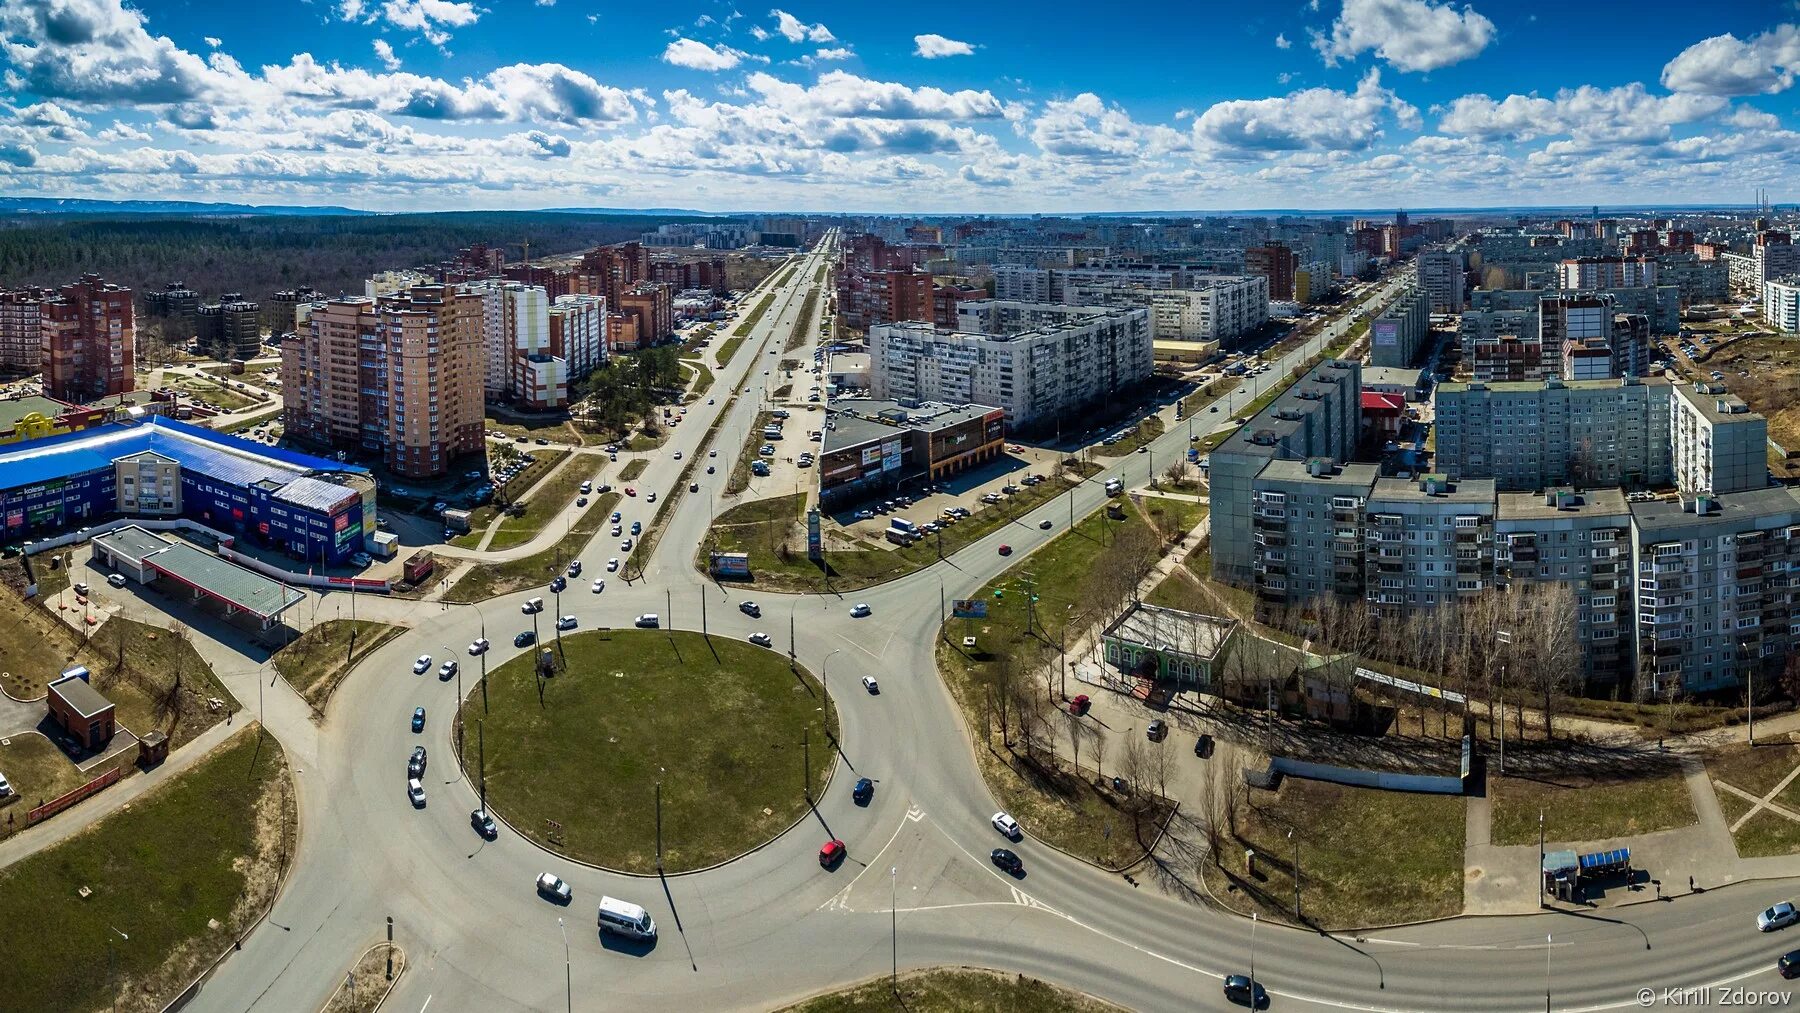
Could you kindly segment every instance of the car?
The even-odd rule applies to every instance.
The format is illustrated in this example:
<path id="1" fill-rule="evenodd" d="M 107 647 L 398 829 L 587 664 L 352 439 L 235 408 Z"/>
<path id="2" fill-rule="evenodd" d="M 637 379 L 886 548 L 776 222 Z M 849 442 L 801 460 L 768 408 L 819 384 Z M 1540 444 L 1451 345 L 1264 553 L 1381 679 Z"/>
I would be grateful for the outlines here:
<path id="1" fill-rule="evenodd" d="M 574 629 L 578 627 L 578 620 L 576 616 L 572 615 L 564 615 L 559 618 L 556 623 L 556 629 L 561 631 Z"/>
<path id="2" fill-rule="evenodd" d="M 715 467 L 710 465 L 706 468 L 706 473 L 710 475 L 715 473 Z"/>
<path id="3" fill-rule="evenodd" d="M 601 593 L 605 590 L 605 582 L 604 578 L 595 578 L 592 583 L 591 591 L 596 594 Z"/>
<path id="4" fill-rule="evenodd" d="M 708 398 L 706 403 L 709 405 L 715 404 L 715 398 Z"/>
<path id="5" fill-rule="evenodd" d="M 468 653 L 472 656 L 484 654 L 490 648 L 490 643 L 485 637 L 481 637 L 470 643 L 468 649 Z"/>
<path id="6" fill-rule="evenodd" d="M 566 588 L 567 584 L 565 578 L 559 575 L 553 578 L 549 585 L 550 590 L 554 593 L 559 593 Z"/>
<path id="7" fill-rule="evenodd" d="M 363 568 L 371 565 L 372 559 L 368 554 L 358 552 L 351 557 L 352 565 L 359 568 Z"/>
<path id="8" fill-rule="evenodd" d="M 683 453 L 679 450 L 674 452 L 673 459 L 678 461 L 683 459 Z"/>
<path id="9" fill-rule="evenodd" d="M 1194 750 L 1196 756 L 1203 759 L 1210 757 L 1214 750 L 1214 742 L 1212 736 L 1208 734 L 1201 734 L 1197 738 Z"/>
<path id="10" fill-rule="evenodd" d="M 879 686 L 875 677 L 871 676 L 863 676 L 860 681 L 862 685 L 869 694 L 874 695 L 879 695 Z"/>
<path id="11" fill-rule="evenodd" d="M 623 533 L 623 529 L 621 525 L 615 524 L 611 526 L 610 533 L 612 537 L 620 537 Z"/>
<path id="12" fill-rule="evenodd" d="M 621 541 L 620 546 L 621 551 L 630 552 L 635 544 L 634 539 L 627 537 Z"/>
<path id="13" fill-rule="evenodd" d="M 521 612 L 528 615 L 537 613 L 543 611 L 543 600 L 540 598 L 532 598 L 521 604 Z"/>
<path id="14" fill-rule="evenodd" d="M 1226 977 L 1223 982 L 1223 993 L 1227 1000 L 1237 1004 L 1247 1005 L 1254 1009 L 1267 1008 L 1269 1000 L 1263 986 L 1247 976 L 1234 974 Z"/>
<path id="15" fill-rule="evenodd" d="M 1147 454 L 1149 449 L 1146 445 L 1141 445 L 1137 448 L 1136 453 L 1143 454 Z"/>
<path id="16" fill-rule="evenodd" d="M 865 509 L 856 512 L 854 516 L 856 520 L 868 520 L 873 519 L 876 515 L 874 511 Z"/>
<path id="17" fill-rule="evenodd" d="M 1008 544 L 1003 543 L 998 548 L 998 554 L 1002 556 L 1010 556 L 1012 553 L 1012 547 Z"/>
<path id="18" fill-rule="evenodd" d="M 1168 726 L 1164 720 L 1159 718 L 1151 721 L 1146 730 L 1147 737 L 1150 741 L 1159 742 L 1167 735 Z"/>
<path id="19" fill-rule="evenodd" d="M 1053 527 L 1053 521 L 1047 518 L 1040 521 L 1038 527 L 1043 530 L 1049 530 Z"/>
<path id="20" fill-rule="evenodd" d="M 994 813 L 991 818 L 991 822 L 995 829 L 1008 839 L 1016 841 L 1022 838 L 1022 831 L 1018 823 L 1011 815 L 1003 811 Z"/>
<path id="21" fill-rule="evenodd" d="M 622 515 L 620 511 L 614 511 L 609 519 L 616 524 L 622 522 Z"/>
<path id="22" fill-rule="evenodd" d="M 767 634 L 763 632 L 756 632 L 749 635 L 747 639 L 751 643 L 755 645 L 767 648 L 772 647 L 772 638 Z"/>
<path id="23" fill-rule="evenodd" d="M 821 846 L 819 853 L 819 863 L 821 867 L 829 869 L 833 867 L 843 860 L 847 853 L 847 848 L 843 841 L 836 839 L 831 839 Z"/>
<path id="24" fill-rule="evenodd" d="M 536 881 L 536 889 L 539 894 L 555 903 L 564 904 L 570 903 L 572 899 L 572 887 L 553 873 L 547 872 L 540 874 Z"/>
<path id="25" fill-rule="evenodd" d="M 654 613 L 646 613 L 638 616 L 634 621 L 634 625 L 639 628 L 658 628 L 660 620 L 658 615 Z"/>
<path id="26" fill-rule="evenodd" d="M 633 521 L 630 528 L 630 532 L 633 536 L 640 535 L 642 531 L 642 523 L 639 521 Z"/>
<path id="27" fill-rule="evenodd" d="M 861 805 L 866 805 L 871 801 L 874 791 L 874 784 L 868 777 L 858 778 L 854 785 L 852 793 L 854 802 Z"/>
<path id="28" fill-rule="evenodd" d="M 426 708 L 423 706 L 419 706 L 414 709 L 411 721 L 411 730 L 415 733 L 419 733 L 423 731 L 426 719 Z"/>
<path id="29" fill-rule="evenodd" d="M 1068 705 L 1068 711 L 1071 715 L 1080 716 L 1087 714 L 1091 707 L 1090 697 L 1086 694 L 1079 694 L 1071 699 Z"/>
<path id="30" fill-rule="evenodd" d="M 567 568 L 567 577 L 573 579 L 580 576 L 582 569 L 582 563 L 578 560 L 571 560 Z"/>
<path id="31" fill-rule="evenodd" d="M 415 808 L 423 808 L 426 803 L 426 796 L 421 780 L 415 777 L 408 780 L 407 787 L 407 795 Z"/>
<path id="32" fill-rule="evenodd" d="M 535 642 L 536 638 L 535 632 L 531 630 L 523 630 L 515 636 L 514 643 L 516 647 L 523 647 L 528 646 Z"/>
<path id="33" fill-rule="evenodd" d="M 588 503 L 588 497 L 584 496 L 579 496 L 576 501 L 576 507 L 585 507 Z"/>
<path id="34" fill-rule="evenodd" d="M 1800 920 L 1800 910 L 1791 902 L 1780 902 L 1758 915 L 1757 922 L 1758 930 L 1764 932 L 1773 931 L 1787 927 Z"/>
<path id="35" fill-rule="evenodd" d="M 688 488 L 690 493 L 697 493 L 699 488 L 698 483 L 696 482 L 690 482 Z"/>
<path id="36" fill-rule="evenodd" d="M 497 838 L 497 823 L 485 809 L 477 809 L 470 812 L 470 822 L 472 827 L 479 835 L 488 840 L 493 840 Z"/>
<path id="37" fill-rule="evenodd" d="M 865 603 L 857 603 L 852 608 L 850 612 L 851 617 L 856 618 L 861 618 L 866 617 L 872 614 L 870 606 Z"/>
<path id="38" fill-rule="evenodd" d="M 409 758 L 408 767 L 408 778 L 422 778 L 427 768 L 427 750 L 424 745 L 416 746 Z"/>
<path id="39" fill-rule="evenodd" d="M 636 492 L 635 487 L 628 486 L 625 490 L 626 495 L 629 497 L 636 497 L 637 493 Z"/>
<path id="40" fill-rule="evenodd" d="M 739 608 L 740 612 L 755 618 L 760 618 L 762 613 L 760 608 L 755 602 L 746 600 L 740 603 Z"/>
<path id="41" fill-rule="evenodd" d="M 716 449 L 711 449 L 708 454 L 709 458 L 717 458 L 717 453 Z"/>
<path id="42" fill-rule="evenodd" d="M 994 865 L 1008 874 L 1017 875 L 1023 872 L 1023 864 L 1017 855 L 1009 849 L 1001 848 L 992 849 L 990 858 Z"/>
<path id="43" fill-rule="evenodd" d="M 657 500 L 657 492 L 653 491 L 647 493 L 646 500 L 649 503 L 655 503 Z"/>
<path id="44" fill-rule="evenodd" d="M 608 572 L 617 572 L 619 568 L 620 562 L 617 557 L 612 557 L 608 559 L 607 568 Z"/>
<path id="45" fill-rule="evenodd" d="M 107 580 L 108 584 L 115 588 L 122 588 L 126 586 L 127 580 L 123 574 L 116 573 L 108 575 Z"/>
<path id="46" fill-rule="evenodd" d="M 450 659 L 440 665 L 438 673 L 440 680 L 447 680 L 456 676 L 459 671 L 459 662 L 454 659 Z"/>
<path id="47" fill-rule="evenodd" d="M 419 656 L 413 666 L 413 670 L 414 674 L 422 674 L 430 669 L 432 662 L 432 657 L 427 654 Z"/>

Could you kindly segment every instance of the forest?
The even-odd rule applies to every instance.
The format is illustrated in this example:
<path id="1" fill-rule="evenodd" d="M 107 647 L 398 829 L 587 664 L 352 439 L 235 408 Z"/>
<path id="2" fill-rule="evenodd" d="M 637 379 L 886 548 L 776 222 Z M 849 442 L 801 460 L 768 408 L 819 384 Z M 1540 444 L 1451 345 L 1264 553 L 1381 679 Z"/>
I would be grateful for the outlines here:
<path id="1" fill-rule="evenodd" d="M 89 271 L 139 292 L 180 280 L 209 302 L 226 292 L 239 292 L 251 300 L 266 301 L 274 291 L 308 285 L 329 295 L 361 292 L 366 278 L 377 271 L 433 264 L 478 241 L 505 250 L 509 262 L 521 259 L 520 242 L 528 241 L 534 259 L 632 239 L 662 223 L 704 220 L 699 218 L 535 212 L 462 212 L 454 213 L 294 217 L 280 216 L 112 215 L 13 216 L 0 221 L 0 288 L 64 284 Z"/>

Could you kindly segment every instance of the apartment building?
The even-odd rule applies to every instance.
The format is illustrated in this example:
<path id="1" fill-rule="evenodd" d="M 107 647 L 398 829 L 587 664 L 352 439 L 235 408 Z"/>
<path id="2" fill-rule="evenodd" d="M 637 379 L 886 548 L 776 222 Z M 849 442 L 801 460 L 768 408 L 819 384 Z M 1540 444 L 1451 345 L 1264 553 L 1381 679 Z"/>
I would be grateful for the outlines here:
<path id="1" fill-rule="evenodd" d="M 1751 411 L 1746 403 L 1720 384 L 1695 383 L 1676 386 L 1669 405 L 1672 464 L 1675 484 L 1683 494 L 1728 494 L 1766 487 L 1768 423 L 1763 415 Z"/>
<path id="2" fill-rule="evenodd" d="M 1534 335 L 1499 334 L 1492 337 L 1480 337 L 1475 340 L 1465 359 L 1474 382 L 1488 384 L 1512 382 L 1540 381 L 1556 374 L 1547 364 L 1540 340 Z"/>
<path id="3" fill-rule="evenodd" d="M 1376 480 L 1364 506 L 1365 593 L 1379 615 L 1396 618 L 1412 610 L 1452 604 L 1461 598 L 1475 595 L 1490 585 L 1494 545 L 1495 482 L 1489 478 L 1454 481 L 1437 473 L 1412 479 L 1384 478 Z"/>
<path id="4" fill-rule="evenodd" d="M 1371 365 L 1381 367 L 1404 367 L 1416 365 L 1430 339 L 1430 317 L 1432 310 L 1430 296 L 1418 286 L 1409 286 L 1369 324 Z"/>
<path id="5" fill-rule="evenodd" d="M 532 368 L 532 359 L 547 359 L 550 355 L 549 315 L 550 295 L 544 288 L 510 281 L 503 286 L 503 328 L 508 344 L 507 377 L 506 393 L 508 398 L 528 403 L 535 397 L 559 405 L 566 405 L 566 388 L 533 391 L 532 381 L 551 381 L 566 376 L 566 371 Z"/>
<path id="6" fill-rule="evenodd" d="M 53 295 L 50 291 L 38 288 L 25 288 L 14 290 L 0 290 L 0 372 L 19 374 L 35 373 L 39 370 L 43 340 L 43 303 Z"/>
<path id="7" fill-rule="evenodd" d="M 1624 494 L 1617 488 L 1552 487 L 1539 492 L 1499 492 L 1494 527 L 1493 584 L 1502 589 L 1517 589 L 1532 584 L 1558 582 L 1570 585 L 1578 611 L 1576 630 L 1583 656 L 1588 691 L 1617 683 L 1633 671 L 1633 615 L 1635 583 L 1630 574 L 1631 517 Z"/>
<path id="8" fill-rule="evenodd" d="M 1631 567 L 1636 576 L 1636 648 L 1640 684 L 1657 698 L 1676 686 L 1689 692 L 1734 687 L 1750 676 L 1776 677 L 1800 639 L 1800 618 L 1794 599 L 1794 575 L 1800 572 L 1800 495 L 1788 488 L 1765 488 L 1716 496 L 1702 495 L 1629 504 L 1632 518 Z"/>
<path id="9" fill-rule="evenodd" d="M 1299 258 L 1297 253 L 1283 243 L 1274 242 L 1264 246 L 1247 248 L 1244 252 L 1245 271 L 1267 278 L 1269 297 L 1273 300 L 1293 300 L 1295 273 L 1299 267 Z"/>
<path id="10" fill-rule="evenodd" d="M 951 331 L 923 321 L 878 325 L 869 330 L 872 396 L 876 399 L 989 405 L 1003 408 L 1009 429 L 1055 424 L 1083 406 L 1101 403 L 1150 377 L 1153 361 L 1148 311 L 1142 308 L 1077 307 L 980 299 L 959 304 L 959 328 Z"/>
<path id="11" fill-rule="evenodd" d="M 1420 251 L 1416 259 L 1417 282 L 1428 297 L 1431 313 L 1461 313 L 1465 306 L 1466 261 L 1462 250 L 1453 248 L 1428 248 Z"/>
<path id="12" fill-rule="evenodd" d="M 1755 298 L 1763 294 L 1767 281 L 1800 272 L 1800 246 L 1793 246 L 1789 232 L 1766 230 L 1758 233 L 1747 254 L 1725 253 L 1719 258 L 1725 261 L 1730 289 L 1735 293 Z"/>
<path id="13" fill-rule="evenodd" d="M 1085 306 L 1143 306 L 1151 310 L 1153 338 L 1161 340 L 1230 342 L 1261 327 L 1268 319 L 1268 279 L 1259 275 L 1228 275 L 1211 273 L 1192 265 L 1119 265 L 1058 269 L 1003 264 L 995 269 L 995 298 L 1004 301 L 1067 304 Z"/>
<path id="14" fill-rule="evenodd" d="M 1516 383 L 1444 383 L 1436 389 L 1436 469 L 1454 480 L 1491 479 L 1502 490 L 1535 490 L 1573 482 L 1584 487 L 1603 485 L 1663 486 L 1671 482 L 1670 411 L 1673 385 L 1663 377 L 1568 381 L 1554 378 Z"/>
<path id="15" fill-rule="evenodd" d="M 622 313 L 635 316 L 638 322 L 639 345 L 654 345 L 674 332 L 673 289 L 667 284 L 652 282 L 640 282 L 619 293 L 616 299 L 609 299 L 607 305 Z"/>
<path id="16" fill-rule="evenodd" d="M 72 404 L 85 404 L 135 389 L 135 316 L 131 289 L 105 282 L 99 275 L 91 273 L 64 287 L 41 305 L 41 362 L 45 396 Z"/>
<path id="17" fill-rule="evenodd" d="M 195 319 L 195 338 L 198 345 L 210 354 L 222 359 L 250 359 L 260 355 L 262 344 L 260 303 L 242 298 L 241 293 L 225 293 L 219 303 L 199 305 Z"/>
<path id="18" fill-rule="evenodd" d="M 550 352 L 566 360 L 568 375 L 571 381 L 581 380 L 606 364 L 610 356 L 606 324 L 608 315 L 604 298 L 592 295 L 566 295 L 558 298 L 549 310 Z"/>
<path id="19" fill-rule="evenodd" d="M 1729 295 L 1729 276 L 1725 262 L 1717 259 L 1703 259 L 1693 252 L 1677 253 L 1665 253 L 1657 257 L 1657 273 L 1660 283 L 1675 285 L 1680 293 L 1682 306 L 1723 302 Z"/>
<path id="20" fill-rule="evenodd" d="M 1559 266 L 1559 279 L 1562 288 L 1577 290 L 1604 288 L 1652 286 L 1658 284 L 1657 260 L 1647 256 L 1633 257 L 1587 257 L 1564 259 Z"/>
<path id="21" fill-rule="evenodd" d="M 1765 323 L 1784 333 L 1800 333 L 1800 273 L 1766 282 L 1764 287 L 1763 312 Z"/>
<path id="22" fill-rule="evenodd" d="M 1329 458 L 1267 461 L 1251 481 L 1253 570 L 1260 610 L 1304 605 L 1312 599 L 1334 595 L 1359 597 L 1364 589 L 1363 507 L 1379 477 L 1379 466 L 1371 464 L 1341 464 Z"/>
<path id="23" fill-rule="evenodd" d="M 174 281 L 167 284 L 163 290 L 147 290 L 142 296 L 144 316 L 162 319 L 166 328 L 172 327 L 171 338 L 178 334 L 184 338 L 192 335 L 195 331 L 197 314 L 200 303 L 200 294 L 189 288 L 182 281 Z"/>
<path id="24" fill-rule="evenodd" d="M 275 292 L 270 301 L 271 310 L 270 331 L 275 336 L 295 332 L 299 325 L 299 308 L 327 299 L 325 294 L 310 287 L 303 286 Z"/>
<path id="25" fill-rule="evenodd" d="M 1360 420 L 1361 364 L 1350 360 L 1329 360 L 1314 367 L 1209 454 L 1209 472 L 1212 491 L 1212 577 L 1246 587 L 1254 583 L 1253 488 L 1255 477 L 1272 461 L 1303 461 L 1315 457 L 1347 462 L 1355 456 Z"/>

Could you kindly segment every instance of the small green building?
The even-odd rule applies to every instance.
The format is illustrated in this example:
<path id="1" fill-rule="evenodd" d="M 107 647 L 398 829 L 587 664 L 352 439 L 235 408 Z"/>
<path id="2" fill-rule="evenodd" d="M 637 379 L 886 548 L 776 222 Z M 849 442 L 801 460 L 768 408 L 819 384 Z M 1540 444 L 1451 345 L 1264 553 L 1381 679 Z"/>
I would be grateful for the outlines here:
<path id="1" fill-rule="evenodd" d="M 1175 690 L 1211 690 L 1242 624 L 1236 620 L 1166 608 L 1138 602 L 1101 633 L 1107 662 L 1129 677 L 1150 678 Z"/>

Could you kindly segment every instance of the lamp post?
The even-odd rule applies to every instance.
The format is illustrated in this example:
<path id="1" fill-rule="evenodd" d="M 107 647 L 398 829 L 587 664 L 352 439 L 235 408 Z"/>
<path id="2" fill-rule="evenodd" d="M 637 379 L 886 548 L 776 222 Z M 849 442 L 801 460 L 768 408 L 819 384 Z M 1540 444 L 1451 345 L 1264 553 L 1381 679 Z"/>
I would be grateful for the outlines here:
<path id="1" fill-rule="evenodd" d="M 656 854 L 657 868 L 660 876 L 663 870 L 661 795 L 662 779 L 666 772 L 665 768 L 659 767 L 658 777 L 655 783 L 656 848 Z"/>
<path id="2" fill-rule="evenodd" d="M 1252 930 L 1250 940 L 1250 967 L 1249 971 L 1250 989 L 1250 1002 L 1254 1009 L 1256 988 L 1255 977 L 1255 938 L 1258 921 L 1258 913 L 1252 912 Z"/>
<path id="3" fill-rule="evenodd" d="M 563 918 L 559 916 L 558 921 L 561 932 L 565 949 L 566 1010 L 572 1013 L 572 964 L 570 959 L 568 939 L 566 931 L 566 925 Z"/>
<path id="4" fill-rule="evenodd" d="M 480 639 L 482 643 L 482 649 L 480 656 L 482 673 L 481 684 L 483 695 L 484 714 L 488 712 L 487 681 L 486 661 L 488 649 L 485 633 L 485 618 L 477 604 L 476 609 L 480 623 Z"/>
<path id="5" fill-rule="evenodd" d="M 1294 836 L 1294 832 L 1290 830 L 1287 835 L 1294 845 L 1294 864 L 1292 877 L 1294 884 L 1294 914 L 1296 922 L 1301 921 L 1301 890 L 1300 867 L 1300 841 Z"/>
<path id="6" fill-rule="evenodd" d="M 1545 979 L 1546 1013 L 1551 1013 L 1551 953 L 1553 941 L 1553 934 L 1546 934 L 1546 975 Z"/>
<path id="7" fill-rule="evenodd" d="M 897 866 L 890 866 L 890 875 L 891 901 L 890 899 L 892 971 L 891 986 L 894 993 L 898 995 L 897 976 Z"/>

